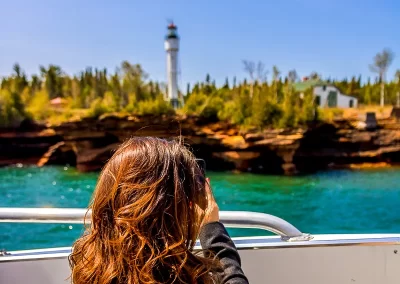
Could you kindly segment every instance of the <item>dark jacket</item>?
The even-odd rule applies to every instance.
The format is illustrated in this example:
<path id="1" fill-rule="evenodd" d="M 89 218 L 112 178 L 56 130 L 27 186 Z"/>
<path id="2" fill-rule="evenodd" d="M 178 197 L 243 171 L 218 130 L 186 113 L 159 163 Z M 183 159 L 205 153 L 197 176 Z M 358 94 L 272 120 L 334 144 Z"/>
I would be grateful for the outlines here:
<path id="1" fill-rule="evenodd" d="M 217 272 L 221 284 L 247 284 L 249 283 L 241 268 L 241 262 L 240 257 L 235 246 L 223 224 L 219 222 L 213 222 L 205 225 L 202 229 L 199 236 L 201 245 L 203 250 L 212 252 L 219 260 L 222 266 L 223 272 Z"/>

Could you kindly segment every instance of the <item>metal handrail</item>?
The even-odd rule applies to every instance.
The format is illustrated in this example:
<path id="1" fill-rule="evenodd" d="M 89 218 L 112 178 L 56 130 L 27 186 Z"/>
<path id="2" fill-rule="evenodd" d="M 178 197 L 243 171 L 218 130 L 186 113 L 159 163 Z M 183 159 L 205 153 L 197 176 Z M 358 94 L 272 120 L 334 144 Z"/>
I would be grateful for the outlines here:
<path id="1" fill-rule="evenodd" d="M 235 228 L 255 228 L 270 231 L 280 236 L 283 241 L 304 241 L 312 239 L 311 235 L 302 233 L 295 227 L 286 221 L 278 217 L 263 213 L 243 211 L 220 211 L 220 220 L 225 226 Z M 86 209 L 66 208 L 0 208 L 0 223 L 56 223 L 81 224 L 85 223 L 89 224 L 91 220 L 91 211 Z"/>

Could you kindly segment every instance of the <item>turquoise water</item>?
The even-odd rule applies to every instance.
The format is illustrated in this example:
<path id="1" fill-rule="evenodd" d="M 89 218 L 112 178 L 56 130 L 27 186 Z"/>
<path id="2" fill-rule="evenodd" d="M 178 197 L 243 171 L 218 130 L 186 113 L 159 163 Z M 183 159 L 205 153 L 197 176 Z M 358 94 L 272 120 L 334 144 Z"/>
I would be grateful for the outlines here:
<path id="1" fill-rule="evenodd" d="M 369 171 L 338 171 L 324 172 L 309 176 L 293 177 L 263 176 L 248 174 L 208 173 L 221 210 L 245 210 L 263 212 L 279 216 L 292 223 L 302 231 L 315 234 L 324 233 L 400 233 L 400 168 Z M 0 207 L 83 207 L 87 206 L 96 182 L 97 174 L 93 173 L 87 174 L 78 173 L 74 168 L 58 167 L 37 168 L 33 167 L 10 167 L 0 169 Z M 69 246 L 82 232 L 82 226 L 74 224 L 8 224 L 0 223 L 0 249 L 14 250 L 64 246 Z M 237 230 L 229 230 L 233 236 L 262 235 L 267 233 L 259 230 Z"/>

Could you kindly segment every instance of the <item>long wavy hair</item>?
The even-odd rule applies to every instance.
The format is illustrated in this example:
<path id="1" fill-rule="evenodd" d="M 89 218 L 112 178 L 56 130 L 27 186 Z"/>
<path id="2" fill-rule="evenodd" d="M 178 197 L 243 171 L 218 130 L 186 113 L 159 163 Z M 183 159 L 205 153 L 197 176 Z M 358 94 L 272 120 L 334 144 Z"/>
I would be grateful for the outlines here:
<path id="1" fill-rule="evenodd" d="M 195 204 L 202 208 L 207 207 L 204 176 L 192 153 L 181 142 L 148 137 L 138 137 L 130 139 L 119 148 L 105 166 L 101 173 L 89 207 L 92 211 L 91 222 L 82 237 L 76 241 L 69 259 L 72 270 L 71 280 L 75 284 L 91 283 L 112 284 L 163 283 L 213 283 L 211 272 L 219 266 L 217 262 L 192 252 L 204 217 L 204 210 L 197 210 Z"/>

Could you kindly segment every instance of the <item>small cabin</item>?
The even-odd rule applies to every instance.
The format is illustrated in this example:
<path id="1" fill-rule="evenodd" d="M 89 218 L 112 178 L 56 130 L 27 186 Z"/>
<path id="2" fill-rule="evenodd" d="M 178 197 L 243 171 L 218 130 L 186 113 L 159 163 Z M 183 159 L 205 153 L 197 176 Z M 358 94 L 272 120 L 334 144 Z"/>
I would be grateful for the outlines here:
<path id="1" fill-rule="evenodd" d="M 296 91 L 303 92 L 310 88 L 313 88 L 313 93 L 315 97 L 315 102 L 318 106 L 322 107 L 333 108 L 357 108 L 358 104 L 358 99 L 354 97 L 347 95 L 343 93 L 335 86 L 329 83 L 324 82 L 319 80 L 308 80 L 306 79 L 294 85 Z"/>
<path id="2" fill-rule="evenodd" d="M 64 108 L 67 104 L 68 103 L 66 99 L 59 97 L 57 97 L 51 100 L 50 101 L 50 105 L 51 107 L 56 109 L 60 109 Z"/>

